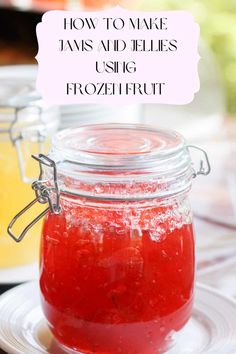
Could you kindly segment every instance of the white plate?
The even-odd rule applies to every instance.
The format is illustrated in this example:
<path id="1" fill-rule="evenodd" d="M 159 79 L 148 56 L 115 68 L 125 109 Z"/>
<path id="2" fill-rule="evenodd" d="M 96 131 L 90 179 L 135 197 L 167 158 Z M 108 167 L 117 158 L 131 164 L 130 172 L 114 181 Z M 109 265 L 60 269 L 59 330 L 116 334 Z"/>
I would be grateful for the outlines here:
<path id="1" fill-rule="evenodd" d="M 236 354 L 236 302 L 205 286 L 201 285 L 197 285 L 195 303 L 193 314 L 191 319 L 180 334 L 177 336 L 175 345 L 169 352 L 169 354 Z M 41 310 L 37 283 L 33 282 L 19 286 L 9 291 L 0 297 L 0 347 L 10 354 L 62 354 L 64 353 L 53 340 L 52 336 L 49 331 L 44 317 Z"/>
<path id="2" fill-rule="evenodd" d="M 0 285 L 9 284 L 15 284 L 29 281 L 38 279 L 39 269 L 38 271 L 39 266 L 37 262 L 32 264 L 21 266 L 11 268 L 1 269 L 0 270 Z"/>

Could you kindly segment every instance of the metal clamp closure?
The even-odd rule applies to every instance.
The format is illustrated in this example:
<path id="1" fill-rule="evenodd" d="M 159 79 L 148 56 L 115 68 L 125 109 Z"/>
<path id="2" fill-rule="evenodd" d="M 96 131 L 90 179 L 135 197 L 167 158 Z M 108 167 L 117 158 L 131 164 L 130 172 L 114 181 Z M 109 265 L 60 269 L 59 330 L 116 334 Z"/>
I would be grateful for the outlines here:
<path id="1" fill-rule="evenodd" d="M 191 149 L 191 148 L 200 151 L 203 155 L 204 159 L 201 159 L 200 161 L 200 165 L 198 170 L 194 170 L 193 177 L 194 178 L 195 178 L 199 175 L 204 175 L 204 176 L 208 175 L 211 171 L 211 168 L 208 156 L 205 150 L 203 150 L 203 149 L 193 145 L 188 145 L 187 147 Z"/>
<path id="2" fill-rule="evenodd" d="M 36 198 L 31 202 L 13 218 L 9 225 L 7 230 L 8 234 L 12 237 L 14 241 L 18 242 L 22 241 L 25 236 L 31 227 L 50 211 L 55 214 L 59 214 L 61 212 L 60 203 L 60 193 L 58 185 L 57 176 L 57 172 L 56 163 L 48 157 L 42 154 L 38 156 L 31 156 L 39 162 L 40 168 L 40 175 L 38 181 L 33 182 L 32 187 L 36 194 Z M 48 203 L 49 204 L 48 208 L 47 208 L 34 219 L 33 219 L 31 223 L 26 226 L 21 233 L 20 236 L 15 236 L 12 229 L 17 220 L 32 207 L 38 202 L 44 204 Z M 43 180 L 43 165 L 53 169 L 53 185 L 48 187 L 47 183 L 48 181 Z"/>

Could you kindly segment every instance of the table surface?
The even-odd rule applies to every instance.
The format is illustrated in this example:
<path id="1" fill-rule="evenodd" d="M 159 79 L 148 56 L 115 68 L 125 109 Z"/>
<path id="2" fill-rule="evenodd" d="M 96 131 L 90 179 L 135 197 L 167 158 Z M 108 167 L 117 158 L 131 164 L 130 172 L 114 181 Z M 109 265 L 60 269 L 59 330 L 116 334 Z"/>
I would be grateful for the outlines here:
<path id="1" fill-rule="evenodd" d="M 200 178 L 194 182 L 192 197 L 193 203 L 193 211 L 195 215 L 196 243 L 196 249 L 198 262 L 197 277 L 198 281 L 214 287 L 226 295 L 236 298 L 236 205 L 234 205 L 234 199 L 236 202 L 236 166 L 234 167 L 232 163 L 232 157 L 236 151 L 236 120 L 226 124 L 222 135 L 216 139 L 204 143 L 212 161 L 212 174 L 206 178 Z M 6 291 L 6 287 L 0 287 L 0 293 Z M 0 354 L 5 354 L 1 349 Z"/>

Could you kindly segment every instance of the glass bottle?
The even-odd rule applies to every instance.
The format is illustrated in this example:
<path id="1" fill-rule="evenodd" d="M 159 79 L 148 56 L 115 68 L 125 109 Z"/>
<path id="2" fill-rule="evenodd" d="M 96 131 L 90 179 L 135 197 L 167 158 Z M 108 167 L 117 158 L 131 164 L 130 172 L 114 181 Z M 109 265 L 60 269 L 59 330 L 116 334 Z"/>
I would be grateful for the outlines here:
<path id="1" fill-rule="evenodd" d="M 15 76 L 13 77 L 7 75 L 3 78 L 1 74 L 0 107 L 0 198 L 1 203 L 0 214 L 0 268 L 6 268 L 29 264 L 38 260 L 38 255 L 37 244 L 39 243 L 41 224 L 36 225 L 30 232 L 31 236 L 18 246 L 7 237 L 7 227 L 11 219 L 16 212 L 32 199 L 33 192 L 27 183 L 31 183 L 36 177 L 38 172 L 31 160 L 31 154 L 42 152 L 47 153 L 50 145 L 50 138 L 56 131 L 59 125 L 59 117 L 57 108 L 46 105 L 38 96 L 34 90 L 32 81 Z M 32 215 L 27 216 L 30 219 Z"/>

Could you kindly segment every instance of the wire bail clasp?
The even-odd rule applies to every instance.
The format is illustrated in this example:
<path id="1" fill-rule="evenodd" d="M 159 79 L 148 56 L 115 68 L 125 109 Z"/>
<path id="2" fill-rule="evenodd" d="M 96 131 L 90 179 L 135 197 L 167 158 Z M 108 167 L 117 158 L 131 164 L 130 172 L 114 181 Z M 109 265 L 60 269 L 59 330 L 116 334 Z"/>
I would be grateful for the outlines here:
<path id="1" fill-rule="evenodd" d="M 7 229 L 8 234 L 12 237 L 15 242 L 21 242 L 27 233 L 31 228 L 35 224 L 44 216 L 50 211 L 54 214 L 58 214 L 61 212 L 60 203 L 60 191 L 58 186 L 57 173 L 56 163 L 51 159 L 43 154 L 39 154 L 38 156 L 32 156 L 35 160 L 39 162 L 40 167 L 40 171 L 39 180 L 32 182 L 32 188 L 35 192 L 36 198 L 32 201 L 13 218 L 9 225 Z M 13 227 L 19 218 L 38 202 L 44 204 L 48 203 L 50 205 L 25 227 L 19 236 L 15 236 L 12 230 Z M 53 179 L 53 185 L 51 186 L 47 185 L 48 180 L 43 180 L 43 165 L 48 167 L 52 169 Z"/>
<path id="2" fill-rule="evenodd" d="M 186 146 L 190 149 L 192 148 L 193 149 L 200 151 L 203 155 L 204 159 L 200 159 L 200 165 L 198 170 L 195 170 L 194 168 L 193 177 L 194 178 L 195 178 L 199 175 L 203 175 L 206 176 L 211 172 L 211 168 L 209 160 L 207 153 L 204 149 L 197 147 L 199 146 L 191 145 Z"/>

